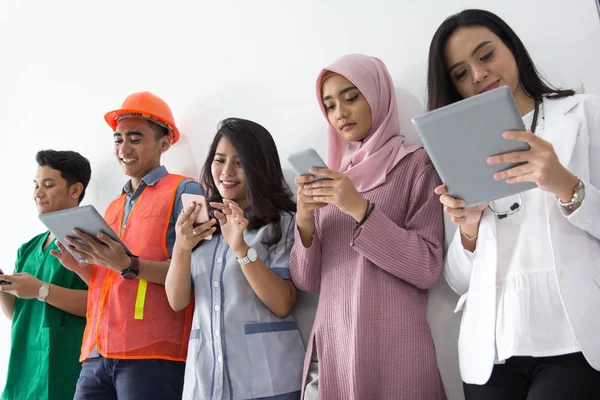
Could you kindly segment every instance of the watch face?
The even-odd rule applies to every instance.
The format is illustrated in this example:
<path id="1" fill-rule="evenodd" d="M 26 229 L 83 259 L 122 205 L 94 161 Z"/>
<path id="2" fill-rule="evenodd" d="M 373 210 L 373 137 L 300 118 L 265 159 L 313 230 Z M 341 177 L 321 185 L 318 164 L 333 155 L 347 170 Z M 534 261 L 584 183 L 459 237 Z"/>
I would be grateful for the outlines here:
<path id="1" fill-rule="evenodd" d="M 253 248 L 249 248 L 247 255 L 247 256 L 250 261 L 251 262 L 255 262 L 257 259 L 257 253 L 255 249 Z"/>
<path id="2" fill-rule="evenodd" d="M 137 276 L 137 275 L 134 271 L 128 270 L 126 270 L 121 273 L 122 278 L 123 278 L 126 280 L 132 280 L 136 278 Z"/>

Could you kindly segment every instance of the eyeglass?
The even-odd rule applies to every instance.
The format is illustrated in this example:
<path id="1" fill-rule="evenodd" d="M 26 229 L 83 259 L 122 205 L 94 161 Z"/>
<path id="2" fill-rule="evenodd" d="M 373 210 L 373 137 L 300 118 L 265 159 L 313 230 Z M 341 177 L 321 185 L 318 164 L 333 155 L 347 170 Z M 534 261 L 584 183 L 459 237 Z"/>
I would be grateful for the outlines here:
<path id="1" fill-rule="evenodd" d="M 498 219 L 503 219 L 510 215 L 515 213 L 521 209 L 523 208 L 523 204 L 522 195 L 518 193 L 518 200 L 511 205 L 508 210 L 503 211 L 499 211 L 497 210 L 493 207 L 494 203 L 494 201 L 490 202 L 488 206 L 489 209 L 495 214 Z"/>

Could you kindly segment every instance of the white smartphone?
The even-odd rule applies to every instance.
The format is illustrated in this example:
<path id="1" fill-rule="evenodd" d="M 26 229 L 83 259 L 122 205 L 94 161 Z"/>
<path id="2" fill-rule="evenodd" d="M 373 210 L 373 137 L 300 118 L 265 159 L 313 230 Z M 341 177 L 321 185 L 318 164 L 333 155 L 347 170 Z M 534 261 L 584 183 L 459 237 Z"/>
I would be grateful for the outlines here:
<path id="1" fill-rule="evenodd" d="M 315 177 L 314 181 L 330 179 L 330 178 L 323 176 L 319 175 L 315 175 L 310 172 L 310 168 L 329 168 L 326 164 L 314 149 L 310 148 L 305 150 L 291 154 L 288 158 L 288 160 L 291 165 L 298 174 L 302 176 L 307 175 L 312 175 Z"/>
<path id="2" fill-rule="evenodd" d="M 193 203 L 200 204 L 201 208 L 199 213 L 195 221 L 196 224 L 201 224 L 207 222 L 210 218 L 208 213 L 208 209 L 206 199 L 204 196 L 195 194 L 189 194 L 185 193 L 181 195 L 182 202 L 184 209 L 190 207 Z M 212 239 L 212 235 L 210 235 L 205 239 L 209 240 Z"/>

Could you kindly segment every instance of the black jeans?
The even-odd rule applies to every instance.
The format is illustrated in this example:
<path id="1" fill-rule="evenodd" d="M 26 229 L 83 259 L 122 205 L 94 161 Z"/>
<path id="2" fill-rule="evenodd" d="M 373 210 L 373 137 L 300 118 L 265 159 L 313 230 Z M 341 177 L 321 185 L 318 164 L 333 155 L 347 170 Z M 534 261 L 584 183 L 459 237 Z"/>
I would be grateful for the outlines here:
<path id="1" fill-rule="evenodd" d="M 469 384 L 463 383 L 465 398 L 469 400 L 562 400 L 575 400 L 600 399 L 600 373 L 590 366 L 581 353 L 575 353 L 551 357 L 512 357 L 503 364 L 495 365 L 489 380 L 486 384 L 482 385 Z"/>

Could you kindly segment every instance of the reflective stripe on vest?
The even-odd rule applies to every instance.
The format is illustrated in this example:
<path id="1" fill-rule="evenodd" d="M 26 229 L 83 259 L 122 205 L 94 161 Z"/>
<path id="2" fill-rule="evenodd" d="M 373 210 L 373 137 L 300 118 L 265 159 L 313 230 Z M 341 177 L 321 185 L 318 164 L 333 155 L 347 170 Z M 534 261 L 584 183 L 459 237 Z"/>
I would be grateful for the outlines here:
<path id="1" fill-rule="evenodd" d="M 85 359 L 95 345 L 104 357 L 127 359 L 164 359 L 178 361 L 185 361 L 193 311 L 193 300 L 184 311 L 174 312 L 168 302 L 164 286 L 138 279 L 129 281 L 125 280 L 116 272 L 100 266 L 93 266 L 88 293 L 87 322 L 82 345 L 81 362 Z M 112 202 L 107 209 L 105 219 L 114 231 L 120 233 L 120 237 L 130 250 L 142 260 L 164 261 L 169 258 L 166 243 L 166 238 L 177 189 L 184 177 L 176 175 L 168 174 L 155 184 L 144 189 L 131 211 L 125 226 L 121 233 L 126 197 L 125 193 Z"/>

